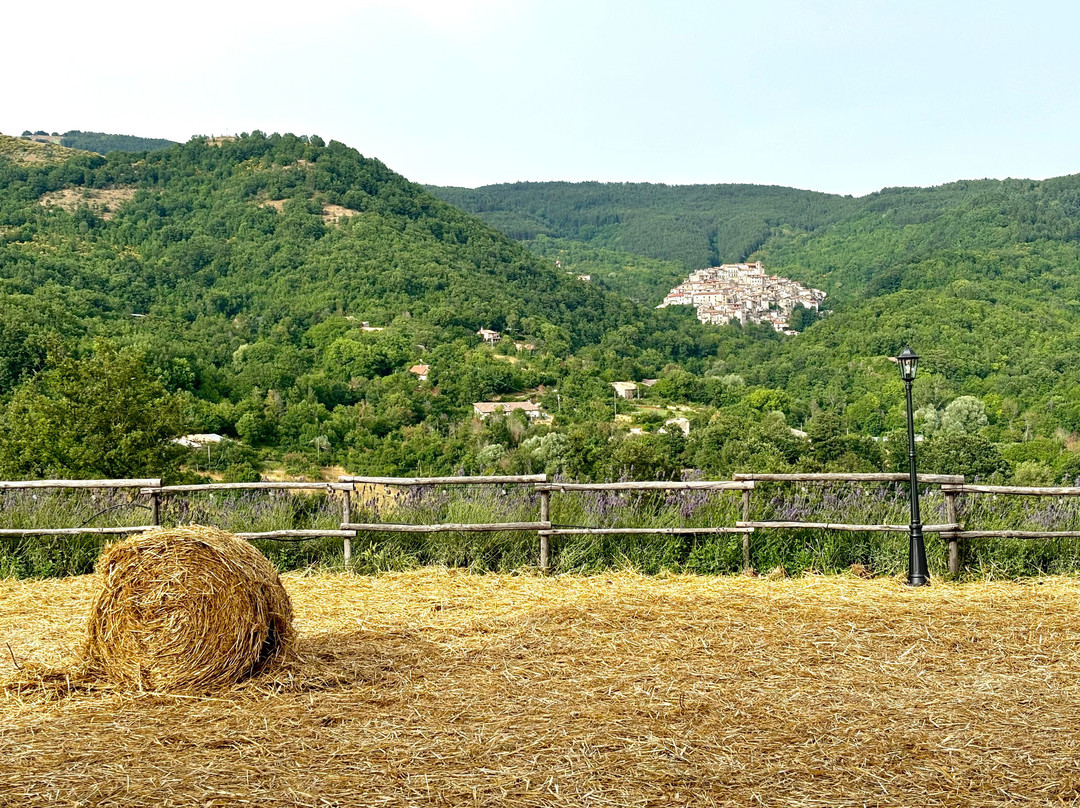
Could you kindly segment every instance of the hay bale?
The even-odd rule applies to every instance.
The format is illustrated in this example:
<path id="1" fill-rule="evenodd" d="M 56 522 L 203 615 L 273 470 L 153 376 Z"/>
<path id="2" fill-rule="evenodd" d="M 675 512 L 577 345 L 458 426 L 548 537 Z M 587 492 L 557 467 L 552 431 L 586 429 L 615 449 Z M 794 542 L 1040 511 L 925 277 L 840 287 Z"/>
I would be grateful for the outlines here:
<path id="1" fill-rule="evenodd" d="M 232 684 L 259 671 L 289 648 L 293 639 L 291 603 L 272 564 L 249 543 L 214 527 L 191 526 L 150 531 L 107 547 L 97 565 L 104 585 L 91 609 L 85 653 L 88 669 L 117 683 L 155 691 L 200 690 Z"/>

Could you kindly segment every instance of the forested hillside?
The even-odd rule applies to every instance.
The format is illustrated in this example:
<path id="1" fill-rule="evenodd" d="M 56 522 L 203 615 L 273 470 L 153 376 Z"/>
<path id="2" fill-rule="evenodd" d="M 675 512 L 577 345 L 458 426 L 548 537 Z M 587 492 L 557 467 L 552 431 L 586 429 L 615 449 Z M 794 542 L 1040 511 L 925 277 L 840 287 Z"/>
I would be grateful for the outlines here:
<path id="1" fill-rule="evenodd" d="M 569 272 L 594 271 L 605 284 L 653 303 L 670 285 L 674 267 L 694 268 L 724 262 L 763 259 L 769 271 L 827 290 L 830 314 L 793 339 L 763 342 L 721 355 L 686 398 L 703 402 L 714 400 L 701 388 L 711 376 L 735 375 L 750 386 L 782 390 L 790 397 L 787 418 L 850 435 L 877 436 L 901 426 L 900 393 L 886 359 L 910 342 L 925 357 L 918 389 L 922 430 L 942 433 L 941 421 L 948 405 L 976 407 L 976 421 L 960 429 L 954 420 L 944 422 L 955 433 L 970 431 L 997 448 L 984 447 L 992 468 L 1004 469 L 1009 458 L 1037 475 L 1067 458 L 1080 424 L 1080 252 L 1080 176 L 1041 181 L 965 181 L 933 188 L 895 188 L 855 199 L 749 186 L 676 187 L 585 183 L 524 184 L 435 191 L 505 228 L 540 254 L 560 258 Z M 640 256 L 612 253 L 613 244 Z M 661 261 L 650 265 L 640 255 Z"/>
<path id="2" fill-rule="evenodd" d="M 173 141 L 159 138 L 148 138 L 136 136 L 111 134 L 98 132 L 86 132 L 72 129 L 61 136 L 61 145 L 72 148 L 104 154 L 114 151 L 137 152 L 162 150 L 178 144 Z"/>
<path id="3" fill-rule="evenodd" d="M 545 183 L 437 192 L 505 226 L 521 243 L 339 142 L 256 132 L 236 138 L 201 139 L 146 154 L 98 154 L 0 137 L 0 476 L 218 475 L 245 480 L 274 469 L 311 476 L 333 465 L 355 473 L 545 472 L 586 479 L 647 478 L 757 471 L 902 468 L 907 460 L 895 435 L 904 424 L 903 389 L 890 358 L 908 343 L 924 357 L 916 389 L 923 468 L 1026 482 L 1073 481 L 1080 473 L 1080 253 L 1080 179 L 957 183 L 932 189 L 890 189 L 857 199 L 779 188 Z M 689 267 L 760 257 L 769 270 L 827 290 L 827 316 L 800 311 L 802 334 L 787 338 L 766 327 L 701 326 L 687 307 L 652 308 Z M 546 417 L 473 415 L 473 402 L 495 399 L 537 401 Z M 170 441 L 184 432 L 220 433 L 226 442 L 190 453 Z M 643 381 L 636 400 L 620 400 L 610 382 Z M 501 340 L 484 342 L 480 329 L 500 331 Z"/>
<path id="4" fill-rule="evenodd" d="M 775 186 L 735 185 L 674 186 L 643 183 L 530 183 L 526 182 L 473 189 L 434 187 L 429 189 L 441 198 L 477 215 L 517 240 L 530 241 L 543 237 L 583 242 L 598 247 L 679 263 L 685 271 L 745 259 L 779 228 L 790 227 L 809 232 L 842 217 L 857 204 L 851 198 Z"/>
<path id="5" fill-rule="evenodd" d="M 824 366 L 841 370 L 844 358 L 888 354 L 901 342 L 917 346 L 926 359 L 925 365 L 948 383 L 928 404 L 944 406 L 951 395 L 975 395 L 985 402 L 992 420 L 1008 425 L 1002 435 L 1018 439 L 1052 432 L 1056 426 L 1073 433 L 1080 430 L 1080 175 L 1044 181 L 986 181 L 954 184 L 931 189 L 890 189 L 860 199 L 858 210 L 844 220 L 811 233 L 781 232 L 769 239 L 757 254 L 771 269 L 827 290 L 835 313 L 786 346 L 768 371 L 773 381 L 798 390 L 807 385 L 844 389 L 843 400 L 850 403 L 850 374 L 841 374 L 823 386 L 799 367 Z M 873 422 L 853 415 L 849 426 L 861 431 L 873 428 Z"/>
<path id="6" fill-rule="evenodd" d="M 683 313 L 654 313 L 556 270 L 472 216 L 441 202 L 379 163 L 335 141 L 254 133 L 232 140 L 199 140 L 142 156 L 101 156 L 19 141 L 0 163 L 0 344 L 0 394 L 7 403 L 0 458 L 7 474 L 105 474 L 106 467 L 55 448 L 80 443 L 53 433 L 73 426 L 55 415 L 92 370 L 97 378 L 145 376 L 142 386 L 155 388 L 158 413 L 177 406 L 187 430 L 224 433 L 239 438 L 231 465 L 257 465 L 252 448 L 291 457 L 296 466 L 332 461 L 368 469 L 453 469 L 476 445 L 457 426 L 467 424 L 472 402 L 554 383 L 567 356 L 627 327 L 642 331 L 637 350 L 651 350 L 650 373 L 672 360 L 691 360 L 715 353 L 716 338 Z M 526 357 L 505 357 L 484 346 L 476 333 L 481 327 L 505 332 L 511 354 L 514 339 L 533 345 Z M 421 384 L 407 369 L 419 361 L 432 365 L 430 381 Z M 132 423 L 129 429 L 158 434 L 160 423 Z"/>

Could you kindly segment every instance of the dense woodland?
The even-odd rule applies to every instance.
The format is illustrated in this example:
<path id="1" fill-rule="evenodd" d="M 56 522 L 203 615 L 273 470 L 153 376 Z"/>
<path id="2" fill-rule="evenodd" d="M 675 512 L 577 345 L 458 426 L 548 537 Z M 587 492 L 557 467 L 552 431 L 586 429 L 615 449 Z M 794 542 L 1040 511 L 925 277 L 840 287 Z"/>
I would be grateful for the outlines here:
<path id="1" fill-rule="evenodd" d="M 698 382 L 735 373 L 748 387 L 783 390 L 792 400 L 785 414 L 789 422 L 836 428 L 847 438 L 886 435 L 902 425 L 902 389 L 887 358 L 909 343 L 925 358 L 916 388 L 921 431 L 943 448 L 947 434 L 975 436 L 965 444 L 984 455 L 983 473 L 1037 479 L 1075 479 L 1074 435 L 1080 430 L 1080 252 L 1080 175 L 1035 182 L 1023 180 L 958 182 L 934 188 L 893 188 L 857 199 L 810 194 L 793 189 L 746 187 L 745 207 L 728 186 L 690 187 L 548 183 L 433 190 L 492 222 L 540 222 L 532 231 L 519 224 L 515 232 L 541 254 L 561 259 L 568 272 L 593 271 L 599 282 L 615 288 L 626 279 L 613 280 L 622 259 L 611 250 L 635 241 L 641 253 L 668 258 L 683 272 L 698 267 L 718 234 L 743 224 L 745 236 L 728 242 L 722 261 L 763 260 L 769 271 L 827 290 L 829 313 L 792 339 L 759 341 L 719 355 Z M 949 407 L 975 413 L 964 427 L 944 417 Z M 667 290 L 664 282 L 647 294 L 637 285 L 644 302 L 656 303 Z M 679 252 L 665 252 L 664 239 L 691 246 Z M 653 228 L 665 234 L 650 243 L 637 240 Z M 681 195 L 695 215 L 679 216 Z M 606 224 L 591 231 L 589 221 Z"/>
<path id="2" fill-rule="evenodd" d="M 60 137 L 59 145 L 68 148 L 106 154 L 112 151 L 141 152 L 165 149 L 179 144 L 171 140 L 156 138 L 151 138 L 74 130 L 70 130 L 60 135 L 54 132 L 52 137 Z M 44 130 L 31 131 L 26 129 L 21 136 L 26 137 L 33 135 L 48 135 Z"/>
<path id="3" fill-rule="evenodd" d="M 148 138 L 125 135 L 118 135 L 96 132 L 85 132 L 77 130 L 71 130 L 63 134 L 60 144 L 66 147 L 104 154 L 114 151 L 135 152 L 155 151 L 169 148 L 178 144 L 170 140 L 159 138 Z"/>
<path id="4" fill-rule="evenodd" d="M 871 470 L 902 467 L 903 391 L 891 357 L 908 343 L 924 357 L 916 387 L 922 466 L 987 479 L 1050 482 L 1080 476 L 1078 384 L 1080 179 L 960 183 L 929 189 L 891 189 L 857 199 L 782 188 L 531 183 L 478 189 L 425 189 L 335 140 L 253 132 L 232 140 L 199 138 L 163 150 L 103 155 L 0 137 L 0 476 L 127 476 L 255 478 L 272 466 L 310 476 L 331 465 L 356 473 L 536 472 L 600 479 L 726 475 L 738 470 Z M 701 326 L 689 308 L 653 309 L 671 285 L 695 267 L 760 257 L 770 270 L 828 291 L 828 315 L 799 312 L 800 335 L 786 338 L 765 327 Z M 553 418 L 540 424 L 519 416 L 474 419 L 473 401 L 536 399 Z M 183 451 L 170 438 L 189 432 L 217 432 L 232 439 L 207 451 Z M 618 401 L 609 381 L 658 379 L 637 402 Z M 503 340 L 487 346 L 476 333 L 481 327 L 501 331 Z M 675 416 L 689 420 L 689 435 L 666 422 Z M 421 362 L 431 368 L 425 381 L 408 370 Z"/>

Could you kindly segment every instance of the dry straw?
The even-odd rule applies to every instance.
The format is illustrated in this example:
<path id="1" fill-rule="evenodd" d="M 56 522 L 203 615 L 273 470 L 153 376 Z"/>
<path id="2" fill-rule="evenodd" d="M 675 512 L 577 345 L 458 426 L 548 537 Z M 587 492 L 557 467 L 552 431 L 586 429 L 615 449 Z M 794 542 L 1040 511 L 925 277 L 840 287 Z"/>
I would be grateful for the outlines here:
<path id="1" fill-rule="evenodd" d="M 29 676 L 32 664 L 62 665 L 74 657 L 97 579 L 0 582 L 0 804 L 7 808 L 148 805 L 281 808 L 467 806 L 510 808 L 765 806 L 773 808 L 1078 805 L 1080 795 L 1080 581 L 1069 578 L 935 585 L 912 590 L 895 580 L 848 575 L 787 578 L 646 577 L 623 571 L 593 576 L 480 575 L 427 569 L 374 577 L 319 573 L 282 576 L 296 610 L 297 653 L 265 674 L 210 693 L 163 694 Z"/>
<path id="2" fill-rule="evenodd" d="M 282 654 L 292 639 L 292 607 L 274 567 L 255 547 L 231 534 L 212 527 L 190 526 L 155 530 L 108 547 L 97 564 L 104 586 L 91 610 L 84 656 L 91 674 L 101 674 L 116 683 L 154 691 L 201 690 L 233 684 L 258 671 Z"/>

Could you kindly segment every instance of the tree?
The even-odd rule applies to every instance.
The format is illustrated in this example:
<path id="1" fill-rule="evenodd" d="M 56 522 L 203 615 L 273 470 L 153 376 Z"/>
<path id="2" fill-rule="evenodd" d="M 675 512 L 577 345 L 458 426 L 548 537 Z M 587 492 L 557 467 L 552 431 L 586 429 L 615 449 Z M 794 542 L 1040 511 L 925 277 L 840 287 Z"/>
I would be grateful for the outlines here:
<path id="1" fill-rule="evenodd" d="M 788 320 L 788 327 L 793 330 L 801 332 L 817 321 L 819 316 L 817 310 L 807 308 L 801 305 L 793 308 Z"/>
<path id="2" fill-rule="evenodd" d="M 822 410 L 814 415 L 807 425 L 806 431 L 815 459 L 822 463 L 827 463 L 840 457 L 844 450 L 843 436 L 840 419 L 833 412 Z"/>
<path id="3" fill-rule="evenodd" d="M 656 480 L 675 479 L 681 467 L 672 455 L 671 446 L 662 442 L 664 435 L 644 435 L 625 438 L 616 444 L 609 459 L 608 477 L 613 480 Z"/>
<path id="4" fill-rule="evenodd" d="M 946 435 L 976 435 L 988 424 L 988 420 L 985 406 L 981 400 L 973 396 L 968 395 L 959 397 L 948 404 L 941 418 L 940 427 L 942 433 Z"/>
<path id="5" fill-rule="evenodd" d="M 919 466 L 922 471 L 949 474 L 962 474 L 969 481 L 983 480 L 1007 474 L 1009 466 L 997 446 L 981 436 L 973 435 L 952 434 L 939 436 L 929 440 L 924 445 L 926 450 L 919 455 Z"/>
<path id="6" fill-rule="evenodd" d="M 0 470 L 6 475 L 25 477 L 69 476 L 79 478 L 117 478 L 143 476 L 168 476 L 177 472 L 184 449 L 171 441 L 184 432 L 180 400 L 149 374 L 143 354 L 131 349 L 119 350 L 100 342 L 92 354 L 81 359 L 67 358 L 18 389 L 4 412 L 0 426 Z"/>
<path id="7" fill-rule="evenodd" d="M 932 437 L 938 433 L 941 429 L 942 419 L 942 412 L 932 405 L 926 405 L 915 410 L 913 415 L 915 427 L 920 433 L 927 437 Z"/>
<path id="8" fill-rule="evenodd" d="M 36 325 L 20 316 L 18 310 L 9 310 L 2 311 L 3 317 L 0 321 L 0 395 L 5 395 L 26 378 L 43 367 L 47 353 L 47 336 L 34 330 Z"/>

